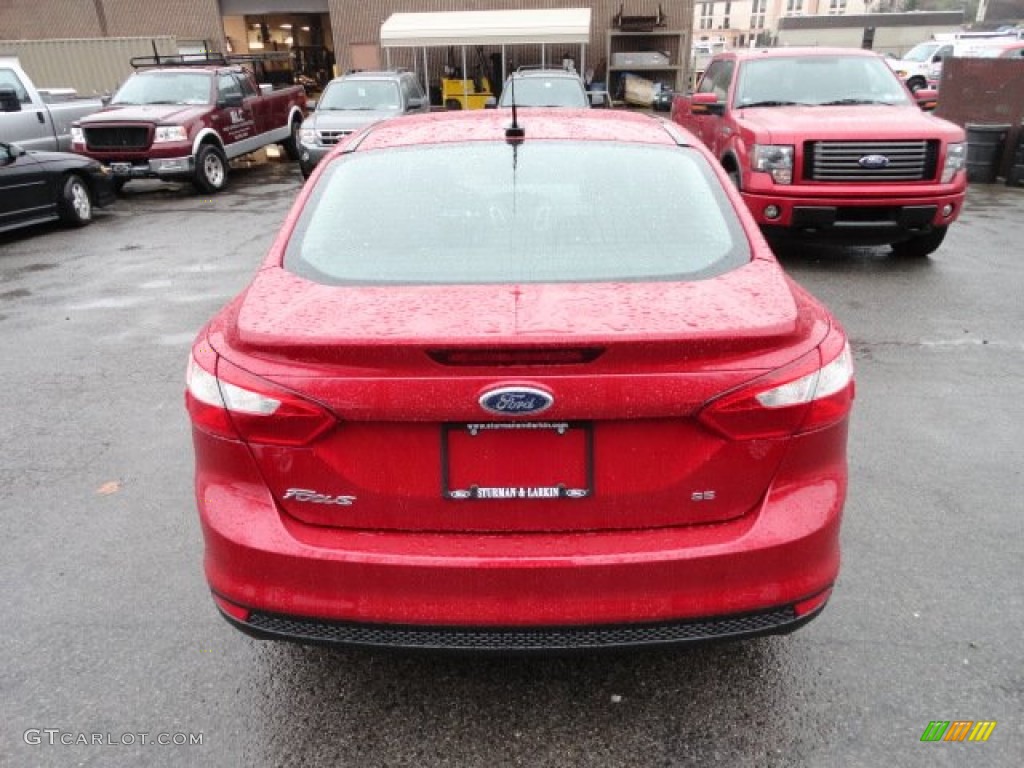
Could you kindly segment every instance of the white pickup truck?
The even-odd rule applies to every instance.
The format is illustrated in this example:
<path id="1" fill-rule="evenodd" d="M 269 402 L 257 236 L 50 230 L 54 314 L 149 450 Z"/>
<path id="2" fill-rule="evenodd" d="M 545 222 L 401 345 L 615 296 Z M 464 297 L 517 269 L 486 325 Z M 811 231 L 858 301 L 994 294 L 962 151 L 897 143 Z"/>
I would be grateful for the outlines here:
<path id="1" fill-rule="evenodd" d="M 78 98 L 70 89 L 38 89 L 20 65 L 16 57 L 0 54 L 0 142 L 18 145 L 26 150 L 68 151 L 70 147 L 70 127 L 75 121 L 102 108 L 103 104 L 100 98 Z"/>

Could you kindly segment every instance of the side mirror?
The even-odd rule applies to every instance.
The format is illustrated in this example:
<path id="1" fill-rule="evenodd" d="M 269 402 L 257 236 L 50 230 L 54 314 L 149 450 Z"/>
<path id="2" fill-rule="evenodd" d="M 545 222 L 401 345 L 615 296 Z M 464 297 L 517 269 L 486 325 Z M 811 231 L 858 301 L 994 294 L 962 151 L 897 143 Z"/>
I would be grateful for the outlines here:
<path id="1" fill-rule="evenodd" d="M 485 100 L 484 105 L 484 109 L 497 109 L 497 101 L 492 95 Z"/>
<path id="2" fill-rule="evenodd" d="M 15 89 L 10 86 L 0 86 L 0 112 L 18 112 L 22 110 L 22 106 Z"/>
<path id="3" fill-rule="evenodd" d="M 239 107 L 243 105 L 244 101 L 242 94 L 238 93 L 230 93 L 220 97 L 217 103 L 219 107 Z"/>
<path id="4" fill-rule="evenodd" d="M 309 112 L 314 112 L 317 107 L 317 100 L 307 100 L 305 106 L 306 110 Z"/>
<path id="5" fill-rule="evenodd" d="M 721 115 L 724 111 L 724 105 L 718 99 L 717 94 L 713 93 L 702 92 L 693 94 L 690 100 L 690 113 L 697 115 Z"/>
<path id="6" fill-rule="evenodd" d="M 424 99 L 418 97 L 414 97 L 409 99 L 407 104 L 406 111 L 411 111 L 421 109 L 424 103 Z"/>
<path id="7" fill-rule="evenodd" d="M 938 99 L 938 91 L 933 89 L 919 89 L 914 94 L 915 100 L 920 108 L 924 111 L 932 111 L 937 107 Z"/>
<path id="8" fill-rule="evenodd" d="M 589 104 L 591 108 L 607 108 L 611 106 L 611 101 L 610 94 L 604 90 L 591 90 L 587 92 Z"/>

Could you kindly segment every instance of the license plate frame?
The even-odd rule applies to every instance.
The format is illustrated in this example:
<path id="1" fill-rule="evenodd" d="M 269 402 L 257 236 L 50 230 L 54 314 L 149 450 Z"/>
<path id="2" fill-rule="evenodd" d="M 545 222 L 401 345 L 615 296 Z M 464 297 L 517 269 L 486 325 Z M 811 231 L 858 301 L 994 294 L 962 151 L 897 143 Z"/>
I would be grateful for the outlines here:
<path id="1" fill-rule="evenodd" d="M 116 176 L 132 176 L 132 163 L 128 162 L 113 162 L 108 165 L 112 174 Z"/>
<path id="2" fill-rule="evenodd" d="M 594 468 L 593 425 L 588 422 L 512 422 L 446 423 L 441 427 L 441 494 L 444 499 L 463 501 L 492 501 L 499 500 L 528 501 L 569 499 L 574 500 L 589 498 L 594 494 Z M 489 482 L 486 473 L 479 478 L 480 482 L 466 482 L 461 476 L 467 473 L 457 468 L 453 473 L 453 462 L 459 462 L 468 450 L 488 449 L 494 453 L 502 435 L 515 432 L 522 442 L 523 434 L 530 434 L 536 437 L 533 448 L 540 451 L 557 445 L 560 439 L 566 439 L 565 449 L 573 452 L 568 462 L 563 464 L 564 478 L 553 477 L 548 482 L 516 484 Z M 476 439 L 481 440 L 479 444 L 473 444 Z"/>

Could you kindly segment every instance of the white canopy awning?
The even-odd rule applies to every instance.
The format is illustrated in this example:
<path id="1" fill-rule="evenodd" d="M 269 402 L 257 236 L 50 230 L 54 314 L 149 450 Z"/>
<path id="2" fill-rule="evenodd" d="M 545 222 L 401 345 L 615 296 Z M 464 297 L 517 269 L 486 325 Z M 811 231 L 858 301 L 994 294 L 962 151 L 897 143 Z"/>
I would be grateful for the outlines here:
<path id="1" fill-rule="evenodd" d="M 587 44 L 589 40 L 591 12 L 589 8 L 418 13 L 394 13 L 381 26 L 381 48 L 480 45 L 557 44 Z"/>

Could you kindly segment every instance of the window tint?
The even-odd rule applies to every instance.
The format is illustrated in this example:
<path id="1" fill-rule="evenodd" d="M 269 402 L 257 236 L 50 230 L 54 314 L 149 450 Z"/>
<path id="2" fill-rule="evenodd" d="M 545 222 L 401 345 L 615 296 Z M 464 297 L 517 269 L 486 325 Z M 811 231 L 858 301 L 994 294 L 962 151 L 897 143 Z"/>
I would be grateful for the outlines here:
<path id="1" fill-rule="evenodd" d="M 20 103 L 25 104 L 29 104 L 29 96 L 27 90 L 15 72 L 10 69 L 0 69 L 0 87 L 9 87 L 13 88 Z"/>
<path id="2" fill-rule="evenodd" d="M 318 103 L 318 110 L 396 110 L 402 107 L 397 83 L 392 80 L 375 80 L 353 79 L 337 81 L 329 85 Z"/>
<path id="3" fill-rule="evenodd" d="M 236 74 L 235 77 L 237 80 L 242 93 L 245 98 L 252 97 L 258 95 L 258 91 L 252 81 L 244 75 Z"/>
<path id="4" fill-rule="evenodd" d="M 749 260 L 749 244 L 717 177 L 701 155 L 687 148 L 597 143 L 528 141 L 520 146 L 486 142 L 358 152 L 339 158 L 327 168 L 300 217 L 286 251 L 285 268 L 314 281 L 332 284 L 436 284 L 676 280 L 695 279 L 717 275 Z"/>
<path id="5" fill-rule="evenodd" d="M 731 82 L 735 63 L 732 59 L 715 61 L 709 66 L 698 88 L 698 92 L 705 93 L 714 93 L 720 102 L 725 102 Z"/>
<path id="6" fill-rule="evenodd" d="M 218 76 L 218 98 L 223 99 L 230 96 L 242 97 L 242 90 L 234 76 L 230 74 L 222 74 Z"/>
<path id="7" fill-rule="evenodd" d="M 112 103 L 117 104 L 206 104 L 210 103 L 211 75 L 206 73 L 173 71 L 161 72 L 152 71 L 137 73 L 128 79 L 114 97 Z"/>
<path id="8" fill-rule="evenodd" d="M 904 104 L 909 101 L 904 88 L 887 64 L 879 57 L 818 55 L 799 57 L 768 57 L 745 62 L 740 71 L 734 101 L 735 107 L 777 102 L 810 105 L 818 105 L 842 102 L 859 102 L 893 104 Z"/>
<path id="9" fill-rule="evenodd" d="M 513 99 L 518 106 L 537 107 L 558 107 L 585 108 L 590 106 L 581 81 L 577 78 L 528 76 L 511 78 L 502 91 L 500 106 L 511 106 Z"/>

